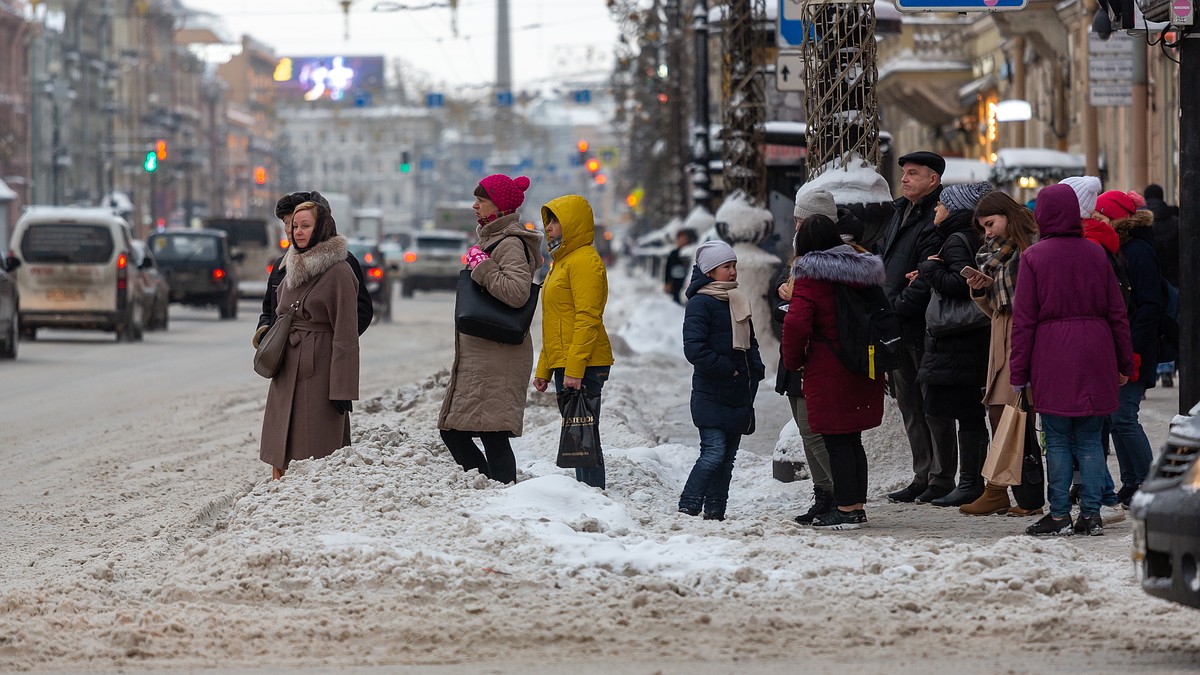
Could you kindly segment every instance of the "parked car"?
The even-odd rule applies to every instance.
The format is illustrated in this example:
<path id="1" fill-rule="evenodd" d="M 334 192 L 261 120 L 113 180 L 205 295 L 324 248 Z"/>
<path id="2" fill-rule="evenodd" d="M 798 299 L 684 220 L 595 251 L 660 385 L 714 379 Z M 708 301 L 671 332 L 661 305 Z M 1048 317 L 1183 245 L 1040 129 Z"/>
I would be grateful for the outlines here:
<path id="1" fill-rule="evenodd" d="M 275 219 L 247 218 L 210 218 L 205 221 L 205 227 L 226 232 L 228 244 L 235 261 L 234 267 L 238 281 L 238 292 L 241 297 L 262 298 L 266 291 L 271 266 L 285 251 L 289 243 L 281 222 Z"/>
<path id="2" fill-rule="evenodd" d="M 158 267 L 157 262 L 143 240 L 133 240 L 134 263 L 142 282 L 142 298 L 146 319 L 146 330 L 167 330 L 169 323 L 169 313 L 170 291 L 166 279 Z"/>
<path id="3" fill-rule="evenodd" d="M 389 232 L 379 243 L 379 248 L 384 257 L 388 271 L 394 274 L 398 274 L 403 263 L 404 252 L 412 245 L 413 232 L 406 230 Z"/>
<path id="4" fill-rule="evenodd" d="M 20 327 L 23 339 L 36 339 L 37 329 L 44 327 L 106 330 L 114 332 L 119 341 L 142 340 L 145 318 L 140 278 L 132 264 L 132 238 L 128 222 L 108 208 L 31 206 L 18 219 L 13 231 L 14 253 L 25 268 L 16 277 L 21 298 Z"/>
<path id="5" fill-rule="evenodd" d="M 410 247 L 405 251 L 399 271 L 401 292 L 404 297 L 411 297 L 416 290 L 452 289 L 456 288 L 459 271 L 463 268 L 471 241 L 466 233 L 452 230 L 432 230 L 415 233 Z"/>
<path id="6" fill-rule="evenodd" d="M 1153 596 L 1200 609 L 1200 404 L 1196 404 L 1187 416 L 1177 416 L 1172 422 L 1166 444 L 1152 466 L 1149 476 L 1132 498 L 1130 508 L 1133 524 L 1133 558 L 1143 590 Z"/>
<path id="7" fill-rule="evenodd" d="M 392 321 L 391 282 L 384 256 L 377 245 L 373 241 L 352 238 L 349 242 L 349 250 L 358 260 L 362 268 L 367 290 L 372 299 L 374 307 L 374 315 L 386 321 Z"/>
<path id="8" fill-rule="evenodd" d="M 11 253 L 0 257 L 0 359 L 15 359 L 17 355 L 19 339 L 19 294 L 14 273 L 20 262 Z"/>
<path id="9" fill-rule="evenodd" d="M 155 257 L 170 289 L 170 301 L 195 306 L 217 306 L 221 319 L 236 319 L 239 298 L 237 272 L 235 265 L 239 258 L 231 252 L 225 232 L 211 229 L 167 231 L 151 235 L 147 241 L 150 251 Z"/>

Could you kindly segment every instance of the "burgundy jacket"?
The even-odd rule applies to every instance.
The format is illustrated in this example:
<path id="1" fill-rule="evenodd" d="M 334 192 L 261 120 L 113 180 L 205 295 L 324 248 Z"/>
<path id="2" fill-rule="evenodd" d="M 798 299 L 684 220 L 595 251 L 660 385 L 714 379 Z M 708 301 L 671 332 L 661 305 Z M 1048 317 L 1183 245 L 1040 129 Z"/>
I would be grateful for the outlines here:
<path id="1" fill-rule="evenodd" d="M 1118 408 L 1118 372 L 1131 377 L 1135 371 L 1126 308 L 1113 270 L 1103 250 L 1084 238 L 1077 200 L 1069 185 L 1052 185 L 1039 192 L 1034 216 L 1039 226 L 1039 241 L 1021 255 L 1021 275 L 1014 297 L 1010 378 L 1012 386 L 1031 385 L 1035 412 L 1066 417 L 1108 415 Z"/>

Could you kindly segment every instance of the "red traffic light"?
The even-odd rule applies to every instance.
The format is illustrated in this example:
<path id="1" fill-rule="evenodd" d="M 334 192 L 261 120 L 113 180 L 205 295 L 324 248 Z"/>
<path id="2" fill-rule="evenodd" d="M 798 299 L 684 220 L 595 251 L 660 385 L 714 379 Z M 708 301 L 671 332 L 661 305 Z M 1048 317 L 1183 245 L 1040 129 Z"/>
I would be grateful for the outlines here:
<path id="1" fill-rule="evenodd" d="M 588 141 L 582 139 L 577 142 L 577 148 L 580 153 L 584 153 L 588 151 L 589 147 Z"/>
<path id="2" fill-rule="evenodd" d="M 594 173 L 598 171 L 600 167 L 600 163 L 598 159 L 592 158 L 586 161 L 586 166 L 589 172 Z"/>
<path id="3" fill-rule="evenodd" d="M 266 181 L 267 176 L 265 168 L 261 166 L 259 166 L 254 169 L 254 179 L 257 185 L 264 185 Z"/>

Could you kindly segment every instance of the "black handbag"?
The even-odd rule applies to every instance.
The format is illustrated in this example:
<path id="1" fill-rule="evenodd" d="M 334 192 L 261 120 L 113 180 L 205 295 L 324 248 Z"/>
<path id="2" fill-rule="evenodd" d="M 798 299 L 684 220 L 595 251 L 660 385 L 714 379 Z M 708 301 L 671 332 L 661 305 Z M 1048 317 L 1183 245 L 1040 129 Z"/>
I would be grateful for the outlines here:
<path id="1" fill-rule="evenodd" d="M 598 417 L 599 397 L 589 393 L 582 389 L 565 389 L 557 394 L 557 400 L 562 418 L 562 428 L 560 436 L 560 445 L 556 463 L 560 468 L 593 468 L 599 466 L 601 454 Z"/>
<path id="2" fill-rule="evenodd" d="M 990 325 L 991 319 L 977 305 L 971 298 L 948 297 L 933 289 L 925 314 L 927 331 L 934 337 L 943 337 L 979 329 Z M 954 233 L 961 236 L 966 241 L 966 236 L 961 233 Z"/>
<path id="3" fill-rule="evenodd" d="M 1023 389 L 1020 406 L 1027 412 L 1026 419 L 1025 440 L 1020 483 L 1011 487 L 1015 499 L 1019 507 L 1026 510 L 1033 510 L 1044 507 L 1046 500 L 1045 477 L 1042 452 L 1036 421 L 1036 416 L 1029 403 L 1027 395 Z"/>
<path id="4" fill-rule="evenodd" d="M 523 343 L 532 323 L 541 287 L 538 283 L 531 283 L 528 299 L 522 307 L 514 308 L 494 297 L 483 287 L 472 279 L 470 269 L 460 271 L 457 287 L 455 307 L 455 329 L 460 333 L 505 344 L 516 345 Z M 532 264 L 528 249 L 522 241 L 527 260 Z M 484 250 L 489 254 L 502 240 Z"/>

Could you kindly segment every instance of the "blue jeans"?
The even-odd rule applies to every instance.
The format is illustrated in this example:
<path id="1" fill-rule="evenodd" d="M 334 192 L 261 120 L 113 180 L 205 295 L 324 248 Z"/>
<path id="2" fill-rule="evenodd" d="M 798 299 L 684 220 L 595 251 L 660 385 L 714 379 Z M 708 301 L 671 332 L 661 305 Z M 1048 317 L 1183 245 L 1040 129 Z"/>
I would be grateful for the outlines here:
<path id="1" fill-rule="evenodd" d="M 1140 486 L 1147 476 L 1153 459 L 1153 454 L 1149 441 L 1139 420 L 1140 404 L 1146 388 L 1143 382 L 1131 382 L 1119 387 L 1119 409 L 1110 416 L 1112 428 L 1112 441 L 1120 469 L 1120 478 L 1123 486 L 1134 487 Z"/>
<path id="2" fill-rule="evenodd" d="M 604 384 L 609 378 L 610 366 L 600 366 L 598 367 L 586 367 L 582 381 L 582 387 L 588 393 L 597 397 L 597 420 L 600 413 L 600 402 L 599 398 Z M 604 460 L 601 452 L 598 466 L 587 468 L 576 468 L 576 474 L 577 481 L 602 489 L 606 489 Z M 563 391 L 564 368 L 552 369 L 552 375 L 557 393 Z"/>
<path id="3" fill-rule="evenodd" d="M 703 427 L 699 429 L 700 445 L 700 453 L 686 482 L 679 501 L 679 508 L 699 512 L 702 508 L 707 515 L 724 517 L 734 462 L 742 434 L 728 432 L 715 428 Z"/>
<path id="4" fill-rule="evenodd" d="M 1057 518 L 1070 516 L 1070 491 L 1074 464 L 1079 468 L 1081 485 L 1080 498 L 1080 511 L 1082 515 L 1092 515 L 1099 512 L 1107 471 L 1101 444 L 1101 432 L 1104 416 L 1068 417 L 1042 414 L 1041 418 L 1045 434 L 1048 493 L 1050 505 L 1050 515 Z"/>

